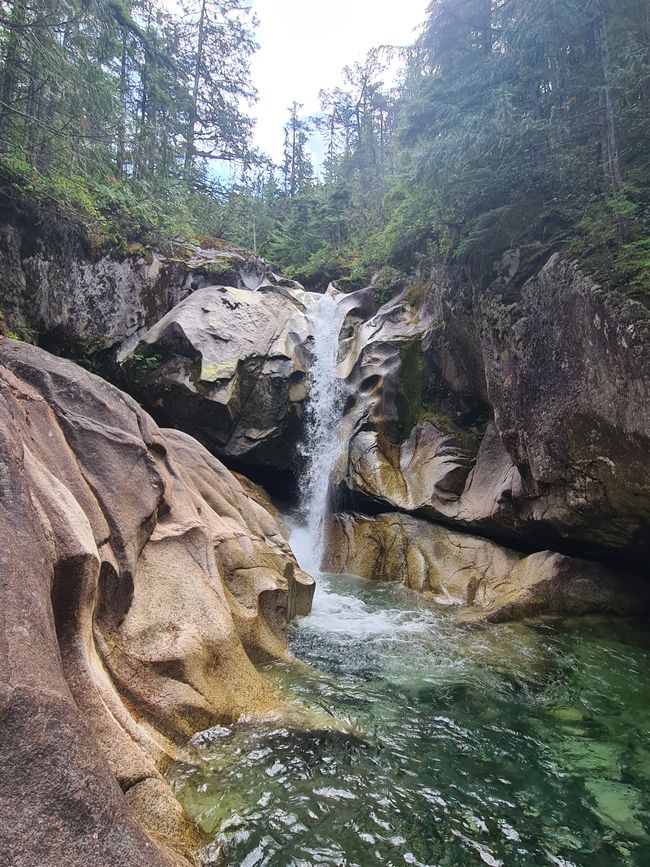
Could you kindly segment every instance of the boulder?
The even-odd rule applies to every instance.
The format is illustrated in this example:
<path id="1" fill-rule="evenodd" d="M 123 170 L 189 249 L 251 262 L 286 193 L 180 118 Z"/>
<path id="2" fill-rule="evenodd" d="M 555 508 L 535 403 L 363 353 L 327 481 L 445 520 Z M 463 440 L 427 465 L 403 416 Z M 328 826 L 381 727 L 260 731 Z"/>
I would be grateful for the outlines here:
<path id="1" fill-rule="evenodd" d="M 548 551 L 526 555 L 482 538 L 459 532 L 414 517 L 396 513 L 369 516 L 356 513 L 339 513 L 330 517 L 325 570 L 337 573 L 347 572 L 373 580 L 399 582 L 430 597 L 437 604 L 456 607 L 462 619 L 502 622 L 546 615 L 578 615 L 591 613 L 636 614 L 650 610 L 650 586 L 641 579 L 624 571 L 611 569 L 601 564 Z"/>
<path id="2" fill-rule="evenodd" d="M 188 431 L 221 457 L 248 465 L 286 469 L 294 465 L 303 404 L 307 395 L 307 374 L 311 359 L 310 350 L 314 327 L 308 312 L 315 299 L 307 293 L 283 286 L 268 285 L 253 291 L 217 286 L 200 289 L 175 307 L 141 338 L 140 342 L 122 360 L 124 374 L 131 390 L 164 423 Z"/>
<path id="3" fill-rule="evenodd" d="M 168 762 L 182 755 L 185 742 L 197 730 L 276 706 L 278 699 L 254 668 L 253 662 L 286 655 L 285 628 L 290 599 L 288 573 L 295 573 L 307 585 L 275 521 L 218 461 L 188 435 L 161 431 L 130 397 L 76 365 L 16 340 L 0 339 L 0 487 L 2 652 L 0 656 L 0 714 L 3 726 L 0 862 L 15 865 L 176 865 L 193 863 L 199 834 L 175 801 L 160 772 Z"/>

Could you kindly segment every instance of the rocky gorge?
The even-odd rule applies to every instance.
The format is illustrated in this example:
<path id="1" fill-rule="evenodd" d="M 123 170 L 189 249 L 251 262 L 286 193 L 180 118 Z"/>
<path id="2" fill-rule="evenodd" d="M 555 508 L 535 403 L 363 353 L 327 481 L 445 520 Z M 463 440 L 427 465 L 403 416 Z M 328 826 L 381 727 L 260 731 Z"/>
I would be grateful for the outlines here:
<path id="1" fill-rule="evenodd" d="M 0 340 L 2 392 L 3 666 L 1 702 L 5 740 L 3 858 L 18 865 L 68 864 L 195 864 L 202 834 L 174 798 L 163 772 L 188 756 L 187 740 L 202 729 L 282 713 L 283 699 L 255 666 L 288 658 L 286 622 L 310 611 L 314 580 L 299 568 L 272 498 L 286 499 L 300 483 L 321 297 L 278 274 L 271 265 L 228 245 L 183 245 L 172 256 L 140 251 L 125 259 L 94 258 L 77 249 L 27 248 L 16 225 L 3 229 L 1 306 L 7 329 L 55 350 L 66 343 L 115 385 L 72 362 L 8 336 Z M 405 585 L 431 604 L 455 611 L 459 623 L 498 623 L 546 615 L 643 614 L 650 603 L 647 561 L 650 543 L 650 315 L 643 305 L 602 290 L 566 257 L 553 255 L 531 276 L 518 275 L 516 250 L 489 287 L 477 286 L 448 270 L 420 276 L 387 302 L 375 284 L 349 295 L 329 290 L 341 318 L 334 382 L 340 396 L 329 485 L 323 570 Z M 26 812 L 10 808 L 18 796 L 30 805 Z"/>
<path id="2" fill-rule="evenodd" d="M 521 613 L 626 609 L 621 597 L 609 601 L 584 578 L 585 562 L 598 561 L 612 588 L 635 588 L 627 597 L 632 608 L 645 605 L 644 564 L 649 535 L 650 488 L 647 476 L 650 324 L 644 306 L 610 296 L 585 278 L 570 262 L 554 255 L 534 277 L 500 295 L 460 289 L 436 275 L 428 287 L 415 285 L 380 307 L 373 287 L 337 297 L 342 317 L 337 377 L 344 401 L 337 433 L 340 441 L 331 475 L 334 503 L 364 516 L 361 524 L 344 512 L 333 520 L 328 568 L 371 576 L 377 569 L 359 563 L 369 543 L 371 561 L 396 548 L 395 533 L 414 542 L 431 532 L 461 531 L 469 543 L 510 557 L 544 551 L 545 561 L 584 589 L 581 603 L 562 602 L 558 594 L 517 610 Z M 299 289 L 267 284 L 251 294 L 224 287 L 205 288 L 189 297 L 143 336 L 121 362 L 130 388 L 157 418 L 191 432 L 222 457 L 281 472 L 296 466 L 296 453 L 309 385 L 310 348 L 314 339 L 317 299 Z M 403 555 L 396 573 L 406 585 L 424 589 L 427 582 L 417 557 Z M 488 572 L 494 557 L 483 555 L 471 585 Z M 352 526 L 376 525 L 371 544 L 366 533 L 350 536 Z M 505 560 L 494 579 L 515 584 Z M 456 568 L 470 574 L 475 567 L 472 553 L 469 564 L 457 557 Z M 393 512 L 419 519 L 409 522 L 389 519 Z M 465 602 L 478 600 L 474 589 L 460 595 Z M 563 334 L 564 316 L 573 324 Z"/>

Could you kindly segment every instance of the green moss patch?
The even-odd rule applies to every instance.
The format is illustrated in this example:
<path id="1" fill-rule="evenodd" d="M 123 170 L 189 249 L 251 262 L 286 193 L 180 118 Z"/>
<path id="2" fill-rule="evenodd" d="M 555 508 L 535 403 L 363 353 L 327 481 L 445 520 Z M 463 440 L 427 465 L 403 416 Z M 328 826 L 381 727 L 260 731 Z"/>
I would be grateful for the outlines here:
<path id="1" fill-rule="evenodd" d="M 400 346 L 400 389 L 396 400 L 398 420 L 398 435 L 399 441 L 405 440 L 415 425 L 421 422 L 432 419 L 433 409 L 428 399 L 430 372 L 423 355 L 418 341 L 411 341 Z"/>
<path id="2" fill-rule="evenodd" d="M 437 399 L 433 374 L 426 362 L 419 341 L 415 340 L 403 344 L 400 348 L 400 388 L 396 400 L 398 421 L 397 434 L 399 443 L 406 440 L 416 425 L 427 421 L 432 423 L 441 434 L 454 437 L 460 442 L 461 448 L 471 454 L 476 454 L 491 416 L 486 414 L 475 417 L 470 424 L 461 427 L 441 408 L 439 399 Z"/>

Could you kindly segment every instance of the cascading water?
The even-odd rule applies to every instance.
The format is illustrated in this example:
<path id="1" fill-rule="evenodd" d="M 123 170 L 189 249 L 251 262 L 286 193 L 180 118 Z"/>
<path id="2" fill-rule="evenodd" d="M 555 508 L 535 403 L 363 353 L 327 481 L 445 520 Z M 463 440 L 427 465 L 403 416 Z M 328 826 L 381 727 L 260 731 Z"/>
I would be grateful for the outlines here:
<path id="1" fill-rule="evenodd" d="M 341 413 L 342 391 L 341 384 L 337 377 L 337 363 L 339 347 L 339 335 L 345 313 L 332 294 L 326 293 L 317 302 L 314 354 L 314 361 L 311 372 L 311 385 L 303 450 L 305 458 L 305 467 L 301 480 L 301 511 L 305 517 L 304 540 L 300 547 L 304 549 L 299 557 L 302 566 L 310 572 L 319 572 L 324 554 L 325 534 L 325 523 L 328 507 L 330 476 L 339 453 L 340 445 L 336 433 Z"/>

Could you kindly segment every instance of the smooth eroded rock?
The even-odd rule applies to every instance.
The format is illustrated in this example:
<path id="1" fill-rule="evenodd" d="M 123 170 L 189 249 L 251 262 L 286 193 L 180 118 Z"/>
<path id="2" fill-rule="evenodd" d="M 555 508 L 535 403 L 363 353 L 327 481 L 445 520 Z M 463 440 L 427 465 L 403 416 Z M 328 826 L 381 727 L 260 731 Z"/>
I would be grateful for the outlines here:
<path id="1" fill-rule="evenodd" d="M 600 289 L 568 261 L 555 254 L 537 274 L 506 295 L 502 286 L 480 288 L 440 271 L 425 290 L 405 292 L 366 321 L 352 325 L 342 347 L 340 370 L 349 394 L 341 429 L 345 444 L 332 482 L 356 508 L 394 509 L 448 523 L 521 548 L 549 548 L 588 557 L 619 556 L 633 569 L 645 572 L 650 547 L 650 314 L 641 304 Z"/>
<path id="2" fill-rule="evenodd" d="M 307 311 L 314 299 L 303 291 L 289 287 L 268 285 L 253 291 L 214 286 L 199 290 L 176 307 L 142 337 L 139 343 L 123 360 L 123 370 L 131 389 L 161 421 L 192 433 L 217 454 L 244 464 L 285 469 L 291 468 L 295 459 L 303 406 L 308 390 L 307 375 L 311 359 L 310 348 L 313 337 L 313 323 Z"/>
<path id="3" fill-rule="evenodd" d="M 240 484 L 210 453 L 185 434 L 161 431 L 130 397 L 74 364 L 23 343 L 4 339 L 0 341 L 0 492 L 2 652 L 0 656 L 0 711 L 3 723 L 0 861 L 17 865 L 152 865 L 189 863 L 195 831 L 181 814 L 158 769 L 181 754 L 187 738 L 200 729 L 274 707 L 278 699 L 253 667 L 253 660 L 284 656 L 289 591 L 288 570 L 298 568 L 278 525 L 262 506 L 248 498 Z"/>
<path id="4" fill-rule="evenodd" d="M 547 551 L 526 555 L 484 539 L 405 515 L 394 513 L 372 517 L 355 513 L 340 513 L 330 517 L 325 569 L 337 573 L 347 572 L 374 580 L 399 582 L 412 589 L 426 594 L 441 605 L 458 607 L 464 616 L 491 622 L 499 622 L 555 614 L 575 615 L 592 613 L 637 614 L 650 608 L 650 586 L 645 581 L 620 570 L 613 570 L 598 563 Z"/>

